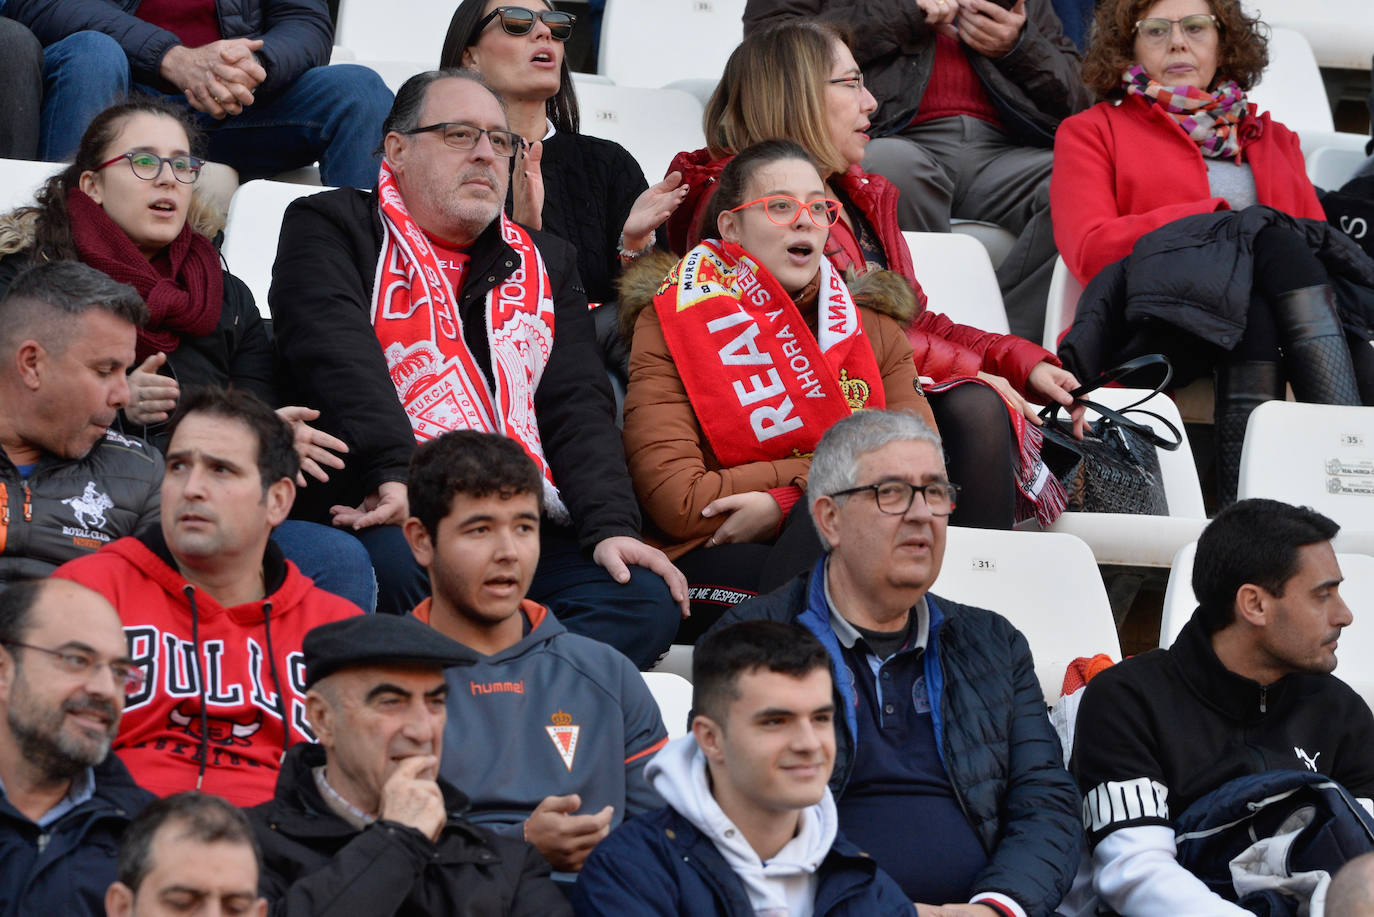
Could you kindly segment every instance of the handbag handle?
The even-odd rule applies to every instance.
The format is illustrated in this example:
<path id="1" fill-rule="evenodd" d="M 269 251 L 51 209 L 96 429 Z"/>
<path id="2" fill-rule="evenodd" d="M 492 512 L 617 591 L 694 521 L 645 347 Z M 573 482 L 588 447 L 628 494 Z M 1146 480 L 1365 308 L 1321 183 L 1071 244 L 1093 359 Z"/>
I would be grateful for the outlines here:
<path id="1" fill-rule="evenodd" d="M 1110 423 L 1132 430 L 1156 447 L 1171 451 L 1177 450 L 1182 444 L 1182 434 L 1172 422 L 1157 413 L 1139 407 L 1162 392 L 1172 379 L 1172 366 L 1164 354 L 1148 354 L 1133 359 L 1103 372 L 1095 379 L 1070 392 L 1076 403 L 1085 405 Z M 1164 370 L 1163 377 L 1147 395 L 1120 409 L 1113 409 L 1083 396 L 1104 386 L 1128 377 L 1143 369 L 1162 365 Z M 1161 435 L 1152 426 L 1125 417 L 1127 413 L 1144 414 L 1160 422 L 1172 436 L 1172 440 Z M 1047 423 L 1058 422 L 1058 411 L 1064 406 L 1052 403 L 1039 412 L 1040 419 Z"/>

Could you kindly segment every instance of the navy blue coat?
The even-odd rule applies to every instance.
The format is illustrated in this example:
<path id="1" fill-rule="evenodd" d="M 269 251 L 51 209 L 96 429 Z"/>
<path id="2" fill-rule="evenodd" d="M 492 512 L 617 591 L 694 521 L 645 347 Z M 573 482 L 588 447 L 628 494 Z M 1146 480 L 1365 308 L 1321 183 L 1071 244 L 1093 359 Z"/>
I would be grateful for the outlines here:
<path id="1" fill-rule="evenodd" d="M 255 93 L 263 97 L 274 96 L 295 82 L 306 70 L 328 64 L 332 51 L 333 29 L 325 0 L 216 0 L 217 18 L 222 38 L 263 38 L 263 46 L 256 54 L 268 75 Z M 115 39 L 127 54 L 135 82 L 160 86 L 159 67 L 167 51 L 181 43 L 175 34 L 139 19 L 134 15 L 141 0 L 10 0 L 4 6 L 4 15 L 27 26 L 45 47 L 82 30 L 98 31 Z"/>
<path id="2" fill-rule="evenodd" d="M 598 844 L 580 873 L 572 898 L 577 917 L 674 917 L 678 915 L 717 915 L 721 917 L 755 917 L 744 886 L 710 839 L 672 808 L 667 807 L 631 819 Z M 815 903 L 814 917 L 910 917 L 914 908 L 893 879 L 881 871 L 874 861 L 839 835 L 818 870 L 819 882 Z"/>
<path id="3" fill-rule="evenodd" d="M 33 915 L 62 915 L 66 917 L 105 917 L 104 898 L 107 887 L 115 880 L 117 852 L 121 836 L 134 816 L 155 797 L 137 786 L 120 760 L 112 752 L 95 770 L 94 796 L 42 830 L 13 807 L 6 798 L 0 797 L 0 917 L 29 917 Z"/>
<path id="4" fill-rule="evenodd" d="M 937 748 L 955 794 L 990 860 L 975 880 L 971 893 L 997 892 L 1012 898 L 1032 917 L 1051 915 L 1069 888 L 1078 865 L 1083 838 L 1080 794 L 1064 765 L 1060 743 L 1050 723 L 1028 645 L 1023 635 L 1006 619 L 993 612 L 927 595 L 930 633 L 924 659 L 926 683 L 932 709 Z M 847 668 L 817 581 L 824 559 L 812 571 L 798 576 L 780 589 L 738 605 L 717 623 L 717 628 L 741 620 L 794 621 L 814 633 L 830 654 L 837 695 L 836 756 L 830 789 L 840 799 L 852 768 L 856 737 L 854 677 Z"/>

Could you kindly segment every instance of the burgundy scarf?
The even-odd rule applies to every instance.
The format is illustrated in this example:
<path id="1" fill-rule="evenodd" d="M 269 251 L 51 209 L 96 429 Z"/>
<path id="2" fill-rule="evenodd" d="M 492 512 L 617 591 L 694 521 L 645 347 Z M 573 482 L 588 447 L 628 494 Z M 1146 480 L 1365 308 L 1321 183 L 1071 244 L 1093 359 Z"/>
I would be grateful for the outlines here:
<path id="1" fill-rule="evenodd" d="M 83 262 L 117 281 L 133 286 L 147 303 L 150 320 L 137 333 L 136 358 L 139 363 L 155 352 L 173 353 L 183 337 L 201 337 L 210 334 L 219 322 L 223 293 L 223 277 L 215 248 L 207 238 L 185 225 L 161 256 L 171 270 L 168 276 L 153 265 L 100 205 L 79 189 L 70 190 L 67 197 L 73 240 Z"/>

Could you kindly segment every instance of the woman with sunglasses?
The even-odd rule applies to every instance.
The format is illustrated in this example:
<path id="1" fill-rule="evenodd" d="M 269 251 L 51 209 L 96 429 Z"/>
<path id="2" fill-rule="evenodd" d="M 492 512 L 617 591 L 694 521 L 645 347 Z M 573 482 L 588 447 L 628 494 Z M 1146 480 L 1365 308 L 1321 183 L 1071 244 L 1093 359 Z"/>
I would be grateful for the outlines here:
<path id="1" fill-rule="evenodd" d="M 514 165 L 508 210 L 516 222 L 552 233 L 577 246 L 579 272 L 591 304 L 615 300 L 614 284 L 623 266 L 650 251 L 655 242 L 655 231 L 686 195 L 679 176 L 672 175 L 650 188 L 632 155 L 614 142 L 580 134 L 577 103 L 563 45 L 571 35 L 576 17 L 534 0 L 529 7 L 492 0 L 463 0 L 455 12 L 441 53 L 440 66 L 476 69 L 507 104 L 510 126 L 526 143 Z"/>
<path id="2" fill-rule="evenodd" d="M 933 421 L 919 390 L 903 326 L 916 307 L 911 288 L 896 275 L 875 271 L 852 291 L 822 253 L 839 208 L 803 148 L 789 141 L 767 141 L 741 152 L 721 171 L 709 216 L 716 231 L 679 261 L 660 253 L 625 275 L 621 318 L 633 329 L 624 437 L 631 477 L 650 524 L 647 534 L 678 564 L 692 586 L 715 586 L 738 599 L 780 583 L 815 561 L 821 548 L 802 500 L 812 451 L 828 425 L 858 409 L 903 409 Z M 697 600 L 677 642 L 691 642 L 727 605 L 709 597 Z"/>
<path id="3" fill-rule="evenodd" d="M 1264 24 L 1245 14 L 1239 0 L 1112 0 L 1099 6 L 1093 40 L 1082 69 L 1089 86 L 1106 101 L 1063 122 L 1057 135 L 1050 195 L 1058 248 L 1073 274 L 1085 285 L 1106 271 L 1101 283 L 1090 287 L 1060 351 L 1069 367 L 1087 376 L 1143 352 L 1168 353 L 1180 384 L 1215 372 L 1218 487 L 1223 503 L 1235 498 L 1243 434 L 1251 411 L 1263 401 L 1284 397 L 1287 382 L 1300 401 L 1355 405 L 1374 398 L 1374 357 L 1367 343 L 1374 316 L 1360 312 L 1361 331 L 1343 326 L 1328 268 L 1308 242 L 1327 232 L 1324 212 L 1308 179 L 1298 137 L 1245 99 L 1268 63 Z M 1374 265 L 1336 240 L 1330 251 L 1367 285 L 1374 276 Z M 1157 251 L 1159 260 L 1140 260 Z"/>
<path id="4" fill-rule="evenodd" d="M 703 119 L 708 148 L 678 155 L 669 167 L 682 173 L 689 188 L 688 199 L 667 222 L 669 242 L 680 253 L 711 229 L 704 219 L 722 169 L 738 150 L 773 136 L 798 142 L 823 169 L 828 195 L 841 201 L 840 219 L 831 229 L 824 253 L 839 271 L 893 270 L 904 277 L 920 304 L 906 327 L 918 375 L 937 384 L 926 389 L 945 444 L 950 473 L 966 487 L 952 522 L 960 526 L 1006 528 L 1033 513 L 1047 523 L 1062 509 L 1061 492 L 1051 476 L 1037 476 L 1037 435 L 1028 428 L 1040 424 L 1033 402 L 1069 403 L 1077 381 L 1060 367 L 1056 357 L 1030 341 L 963 325 L 927 308 L 897 219 L 898 191 L 885 178 L 859 168 L 869 141 L 869 118 L 876 108 L 843 32 L 827 22 L 790 21 L 752 33 L 732 54 Z M 1040 480 L 1047 486 L 1038 489 L 1024 482 Z"/>

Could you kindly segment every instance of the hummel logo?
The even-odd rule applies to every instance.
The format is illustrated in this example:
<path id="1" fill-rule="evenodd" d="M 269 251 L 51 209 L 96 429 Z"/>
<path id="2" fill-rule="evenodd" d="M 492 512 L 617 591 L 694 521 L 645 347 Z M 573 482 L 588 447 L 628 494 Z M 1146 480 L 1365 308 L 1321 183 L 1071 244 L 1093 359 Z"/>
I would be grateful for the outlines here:
<path id="1" fill-rule="evenodd" d="M 1298 758 L 1303 762 L 1308 769 L 1315 773 L 1317 770 L 1316 761 L 1322 753 L 1318 752 L 1309 758 L 1304 749 L 1295 746 L 1293 750 Z"/>

